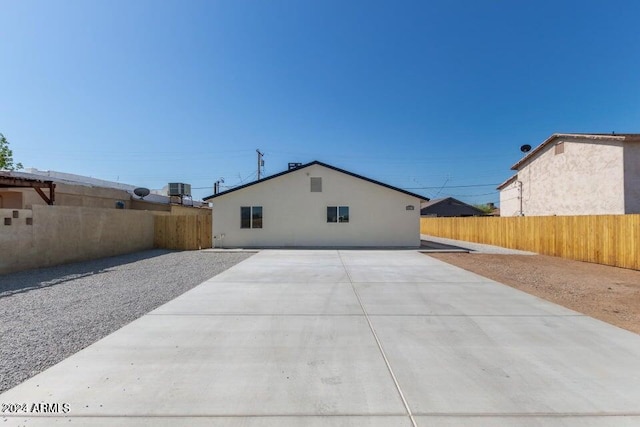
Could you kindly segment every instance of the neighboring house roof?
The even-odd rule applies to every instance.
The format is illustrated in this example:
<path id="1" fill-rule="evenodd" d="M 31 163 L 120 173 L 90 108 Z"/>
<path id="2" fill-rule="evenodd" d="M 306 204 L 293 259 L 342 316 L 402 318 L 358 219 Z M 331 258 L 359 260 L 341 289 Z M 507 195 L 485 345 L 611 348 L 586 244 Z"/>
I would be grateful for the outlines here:
<path id="1" fill-rule="evenodd" d="M 23 177 L 14 175 L 14 172 L 10 171 L 0 171 L 0 188 L 33 188 L 48 205 L 52 205 L 55 200 L 55 191 L 56 185 L 50 180 L 43 180 Z M 49 188 L 49 195 L 48 197 L 43 193 L 42 188 Z"/>
<path id="2" fill-rule="evenodd" d="M 421 215 L 453 216 L 465 216 L 484 215 L 485 213 L 481 210 L 473 206 L 451 197 L 434 199 L 424 204 L 421 209 Z"/>
<path id="3" fill-rule="evenodd" d="M 596 134 L 574 133 L 573 134 L 567 133 L 555 133 L 548 138 L 511 167 L 512 170 L 519 170 L 519 168 L 530 160 L 547 146 L 552 143 L 557 139 L 562 138 L 582 139 L 594 142 L 607 141 L 640 141 L 640 134 Z"/>
<path id="4" fill-rule="evenodd" d="M 497 190 L 501 190 L 516 180 L 518 176 L 519 175 L 515 174 L 509 178 L 499 185 L 498 184 Z"/>
<path id="5" fill-rule="evenodd" d="M 54 180 L 45 180 L 22 176 L 21 174 L 17 174 L 13 171 L 0 171 L 0 178 L 3 180 L 0 186 L 5 187 L 9 187 L 13 186 L 13 183 L 19 184 L 24 183 L 52 183 Z M 15 185 L 18 186 L 23 186 L 21 185 Z"/>
<path id="6" fill-rule="evenodd" d="M 136 188 L 135 186 L 127 184 L 99 179 L 91 177 L 68 173 L 48 170 L 41 170 L 34 168 L 28 168 L 21 171 L 15 171 L 12 173 L 16 176 L 20 176 L 38 179 L 46 179 L 63 184 L 80 185 L 84 186 L 108 188 L 123 190 L 132 190 Z"/>
<path id="7" fill-rule="evenodd" d="M 262 179 L 245 184 L 223 192 L 203 198 L 204 202 L 245 188 L 273 179 L 314 165 L 318 165 L 353 177 L 367 181 L 374 184 L 382 186 L 419 199 L 428 201 L 430 199 L 424 196 L 413 193 L 375 180 L 347 171 L 325 163 L 316 160 L 298 167 L 278 173 Z"/>
<path id="8" fill-rule="evenodd" d="M 12 171 L 11 176 L 23 179 L 52 181 L 61 184 L 90 187 L 108 188 L 118 190 L 125 191 L 134 199 L 141 199 L 134 192 L 137 186 L 123 183 L 110 181 L 79 175 L 54 171 L 44 171 L 33 168 L 22 171 Z M 144 201 L 149 202 L 165 204 L 171 204 L 172 199 L 168 196 L 152 192 L 148 195 L 144 197 Z M 195 200 L 192 205 L 199 206 L 203 204 Z"/>

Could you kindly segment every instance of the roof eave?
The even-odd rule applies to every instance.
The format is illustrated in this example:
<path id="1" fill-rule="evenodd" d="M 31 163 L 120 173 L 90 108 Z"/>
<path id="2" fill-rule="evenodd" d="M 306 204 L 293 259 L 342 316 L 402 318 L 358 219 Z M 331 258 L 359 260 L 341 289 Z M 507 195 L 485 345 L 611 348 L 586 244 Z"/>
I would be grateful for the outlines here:
<path id="1" fill-rule="evenodd" d="M 518 175 L 516 174 L 515 174 L 509 178 L 499 185 L 498 186 L 496 189 L 500 191 L 507 186 L 516 180 Z"/>
<path id="2" fill-rule="evenodd" d="M 538 153 L 557 138 L 573 138 L 578 139 L 601 140 L 612 140 L 625 141 L 630 135 L 619 135 L 611 134 L 613 135 L 597 134 L 582 134 L 560 133 L 554 133 L 524 157 L 514 164 L 511 168 L 511 170 L 518 170 L 521 166 L 529 161 Z"/>
<path id="3" fill-rule="evenodd" d="M 425 201 L 429 201 L 430 199 L 424 196 L 413 193 L 360 175 L 336 167 L 316 160 L 293 169 L 287 170 L 256 181 L 251 182 L 223 192 L 203 198 L 203 201 L 208 201 L 213 199 L 260 183 L 272 179 L 315 165 L 319 165 L 368 182 L 379 185 L 410 196 L 418 198 L 420 202 Z"/>

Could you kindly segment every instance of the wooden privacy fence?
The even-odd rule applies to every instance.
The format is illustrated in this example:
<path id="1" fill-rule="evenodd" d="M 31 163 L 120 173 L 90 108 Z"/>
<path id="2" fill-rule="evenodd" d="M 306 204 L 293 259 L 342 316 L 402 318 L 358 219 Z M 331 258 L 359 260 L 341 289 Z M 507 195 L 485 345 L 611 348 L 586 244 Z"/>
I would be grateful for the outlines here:
<path id="1" fill-rule="evenodd" d="M 170 216 L 156 216 L 154 228 L 154 246 L 161 248 L 181 250 L 196 250 L 212 247 L 212 215 L 172 215 Z"/>
<path id="2" fill-rule="evenodd" d="M 441 237 L 495 245 L 510 248 L 536 252 L 542 254 L 608 265 L 640 270 L 640 215 L 562 216 L 524 217 L 479 217 L 457 218 L 421 218 L 421 233 Z"/>

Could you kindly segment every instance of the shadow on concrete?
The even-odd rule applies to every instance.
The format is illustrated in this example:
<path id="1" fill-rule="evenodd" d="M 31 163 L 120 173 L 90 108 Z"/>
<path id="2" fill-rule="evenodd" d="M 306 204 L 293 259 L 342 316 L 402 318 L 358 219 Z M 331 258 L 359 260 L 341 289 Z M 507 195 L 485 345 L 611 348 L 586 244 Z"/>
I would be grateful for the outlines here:
<path id="1" fill-rule="evenodd" d="M 131 263 L 164 255 L 175 251 L 163 249 L 154 249 L 144 251 L 93 260 L 78 262 L 56 266 L 28 270 L 0 275 L 0 299 L 33 290 L 46 288 L 84 277 L 105 273 L 110 269 Z"/>
<path id="2" fill-rule="evenodd" d="M 446 244 L 427 240 L 421 240 L 421 244 L 420 249 L 421 252 L 458 252 L 467 253 L 471 251 L 467 248 L 456 246 Z"/>

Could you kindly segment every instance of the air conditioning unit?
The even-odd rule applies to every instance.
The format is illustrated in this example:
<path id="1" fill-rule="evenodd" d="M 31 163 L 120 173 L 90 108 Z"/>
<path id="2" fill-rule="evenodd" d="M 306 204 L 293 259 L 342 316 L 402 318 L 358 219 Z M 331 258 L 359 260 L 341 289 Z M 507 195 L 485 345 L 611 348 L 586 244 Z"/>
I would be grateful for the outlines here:
<path id="1" fill-rule="evenodd" d="M 180 183 L 169 183 L 169 190 L 168 195 L 171 196 L 191 196 L 191 186 L 190 184 Z"/>

